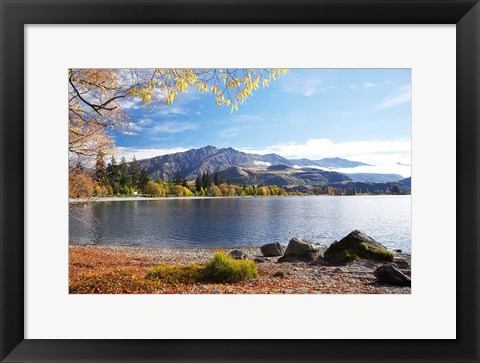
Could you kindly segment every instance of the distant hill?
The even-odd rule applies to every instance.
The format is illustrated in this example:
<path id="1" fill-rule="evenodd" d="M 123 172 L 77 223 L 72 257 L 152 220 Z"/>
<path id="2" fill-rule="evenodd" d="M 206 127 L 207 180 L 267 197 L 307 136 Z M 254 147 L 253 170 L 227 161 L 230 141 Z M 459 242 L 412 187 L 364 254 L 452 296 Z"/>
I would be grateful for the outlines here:
<path id="1" fill-rule="evenodd" d="M 403 179 L 398 182 L 401 184 L 407 186 L 411 188 L 411 177 L 409 177 L 404 179 Z"/>
<path id="2" fill-rule="evenodd" d="M 388 189 L 391 193 L 398 194 L 408 194 L 412 191 L 410 187 L 399 182 L 374 183 L 370 182 L 366 182 L 342 181 L 344 182 L 330 183 L 329 186 L 336 187 L 341 189 L 345 189 L 349 188 L 356 191 L 358 193 L 382 193 Z"/>
<path id="3" fill-rule="evenodd" d="M 369 173 L 348 173 L 344 175 L 347 175 L 351 180 L 355 181 L 366 182 L 380 183 L 395 182 L 402 180 L 404 178 L 400 175 L 396 174 L 391 174 Z"/>
<path id="4" fill-rule="evenodd" d="M 291 164 L 301 167 L 317 167 L 330 169 L 345 168 L 352 168 L 360 166 L 370 166 L 370 164 L 354 161 L 349 160 L 336 157 L 337 158 L 325 158 L 320 160 L 298 159 L 290 159 Z"/>
<path id="5" fill-rule="evenodd" d="M 233 167 L 248 168 L 265 167 L 277 165 L 281 165 L 291 167 L 295 166 L 304 169 L 309 167 L 328 168 L 333 168 L 354 167 L 368 164 L 348 160 L 339 158 L 328 158 L 319 160 L 299 159 L 290 160 L 276 154 L 269 154 L 263 155 L 247 153 L 236 150 L 232 148 L 224 148 L 218 149 L 212 146 L 208 146 L 197 149 L 192 149 L 187 151 L 154 157 L 149 159 L 138 160 L 138 167 L 141 169 L 145 168 L 150 177 L 154 179 L 159 177 L 166 181 L 173 178 L 176 172 L 180 172 L 182 178 L 189 180 L 193 180 L 204 172 L 212 173 L 222 171 Z"/>
<path id="6" fill-rule="evenodd" d="M 284 165 L 275 165 L 268 167 L 245 168 L 239 167 L 231 167 L 217 173 L 224 180 L 239 185 L 260 185 L 269 186 L 273 185 L 289 187 L 292 188 L 300 186 L 325 186 L 331 183 L 351 180 L 348 177 L 340 173 L 312 168 L 306 168 L 300 169 L 291 167 Z"/>

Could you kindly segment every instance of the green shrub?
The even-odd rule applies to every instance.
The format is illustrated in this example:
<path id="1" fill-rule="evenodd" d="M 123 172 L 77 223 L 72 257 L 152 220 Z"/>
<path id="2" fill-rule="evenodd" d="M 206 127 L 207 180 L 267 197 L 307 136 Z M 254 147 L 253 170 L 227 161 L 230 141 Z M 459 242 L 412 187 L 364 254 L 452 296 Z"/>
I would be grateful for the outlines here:
<path id="1" fill-rule="evenodd" d="M 285 272 L 283 271 L 278 271 L 273 275 L 271 276 L 276 277 L 284 278 L 285 276 Z"/>
<path id="2" fill-rule="evenodd" d="M 196 281 L 199 279 L 201 272 L 201 268 L 195 264 L 191 264 L 186 266 L 180 265 L 174 265 L 162 264 L 157 266 L 149 268 L 146 278 L 149 279 L 156 279 L 163 280 L 170 283 L 175 282 L 191 283 Z"/>
<path id="3" fill-rule="evenodd" d="M 202 271 L 200 278 L 202 281 L 213 282 L 226 282 L 228 283 L 244 281 L 244 280 L 257 277 L 258 275 L 256 264 L 252 261 L 246 260 L 237 260 L 221 252 L 217 252 L 212 260 L 208 262 Z"/>

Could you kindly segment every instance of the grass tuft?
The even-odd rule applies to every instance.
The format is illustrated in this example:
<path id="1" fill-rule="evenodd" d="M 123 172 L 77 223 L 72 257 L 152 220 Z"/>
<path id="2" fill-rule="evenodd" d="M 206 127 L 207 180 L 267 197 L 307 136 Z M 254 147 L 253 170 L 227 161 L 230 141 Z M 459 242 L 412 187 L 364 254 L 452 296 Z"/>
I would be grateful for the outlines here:
<path id="1" fill-rule="evenodd" d="M 257 277 L 258 273 L 256 265 L 253 261 L 245 260 L 237 260 L 222 252 L 217 252 L 214 257 L 203 269 L 201 273 L 200 280 L 208 282 L 222 282 L 231 283 L 240 282 L 248 279 Z"/>
<path id="2" fill-rule="evenodd" d="M 149 268 L 146 279 L 152 279 L 161 280 L 170 283 L 185 283 L 204 282 L 231 283 L 240 282 L 248 279 L 257 277 L 258 275 L 256 264 L 252 261 L 244 260 L 237 260 L 222 252 L 217 252 L 212 260 L 203 268 L 195 264 L 187 265 L 189 266 L 163 264 Z"/>
<path id="3" fill-rule="evenodd" d="M 276 273 L 271 276 L 276 277 L 284 278 L 286 274 L 285 273 L 284 271 L 277 271 Z"/>
<path id="4" fill-rule="evenodd" d="M 179 265 L 174 265 L 162 264 L 157 266 L 149 268 L 146 277 L 148 279 L 156 279 L 171 283 L 175 282 L 192 283 L 198 280 L 201 274 L 201 269 L 198 265 L 194 264 L 186 265 L 187 266 Z"/>

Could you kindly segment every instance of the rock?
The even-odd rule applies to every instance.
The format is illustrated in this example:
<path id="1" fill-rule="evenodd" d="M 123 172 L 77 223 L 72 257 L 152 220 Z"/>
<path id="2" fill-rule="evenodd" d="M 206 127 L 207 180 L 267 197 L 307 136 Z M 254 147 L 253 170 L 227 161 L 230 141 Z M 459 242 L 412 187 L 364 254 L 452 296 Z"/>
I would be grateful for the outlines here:
<path id="1" fill-rule="evenodd" d="M 388 264 L 380 266 L 374 271 L 374 275 L 376 276 L 379 282 L 395 285 L 402 286 L 411 286 L 411 279 L 400 271 L 395 264 L 390 263 L 392 264 Z"/>
<path id="2" fill-rule="evenodd" d="M 337 268 L 333 270 L 333 272 L 338 273 L 344 272 L 342 271 L 344 270 L 338 267 Z"/>
<path id="3" fill-rule="evenodd" d="M 312 262 L 311 261 L 311 265 L 322 266 L 329 266 L 330 264 L 330 263 L 320 256 L 317 259 Z"/>
<path id="4" fill-rule="evenodd" d="M 269 258 L 261 257 L 255 257 L 254 260 L 254 262 L 258 263 L 262 263 L 270 261 L 270 259 Z"/>
<path id="5" fill-rule="evenodd" d="M 247 258 L 247 255 L 243 252 L 239 250 L 234 250 L 230 252 L 229 255 L 235 259 L 239 260 L 243 260 Z"/>
<path id="6" fill-rule="evenodd" d="M 269 243 L 271 244 L 266 244 L 262 246 L 261 247 L 261 251 L 263 255 L 263 256 L 268 257 L 282 256 L 286 250 L 285 246 L 284 246 L 279 243 Z"/>
<path id="7" fill-rule="evenodd" d="M 369 268 L 376 268 L 377 266 L 376 264 L 369 261 L 367 261 L 363 263 L 363 266 Z"/>
<path id="8" fill-rule="evenodd" d="M 394 261 L 394 263 L 398 268 L 403 269 L 408 269 L 410 268 L 410 264 L 409 263 L 406 259 L 402 258 L 395 258 Z"/>
<path id="9" fill-rule="evenodd" d="M 372 260 L 393 262 L 394 254 L 382 245 L 369 236 L 358 230 L 355 230 L 343 238 L 339 241 L 334 241 L 324 253 L 324 258 L 329 262 L 335 264 L 343 264 L 349 262 L 351 262 L 360 257 L 366 259 Z"/>
<path id="10" fill-rule="evenodd" d="M 278 262 L 290 262 L 305 261 L 310 262 L 315 260 L 320 256 L 321 246 L 311 244 L 302 240 L 302 239 L 295 237 L 290 240 L 286 250 L 283 256 L 279 258 Z"/>
<path id="11" fill-rule="evenodd" d="M 398 253 L 402 253 L 402 250 L 400 249 L 395 249 L 397 250 L 393 250 Z"/>

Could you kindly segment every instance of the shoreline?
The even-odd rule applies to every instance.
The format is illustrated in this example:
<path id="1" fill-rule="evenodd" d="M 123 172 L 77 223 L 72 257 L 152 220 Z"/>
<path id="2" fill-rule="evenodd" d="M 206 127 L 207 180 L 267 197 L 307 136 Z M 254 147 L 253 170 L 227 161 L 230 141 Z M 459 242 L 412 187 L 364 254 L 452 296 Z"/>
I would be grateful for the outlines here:
<path id="1" fill-rule="evenodd" d="M 90 247 L 94 248 L 115 249 L 127 249 L 150 250 L 183 250 L 187 251 L 200 250 L 212 251 L 225 250 L 236 250 L 234 249 L 251 251 L 258 250 L 258 256 L 261 256 L 260 249 L 262 245 L 255 246 L 251 245 L 241 246 L 228 246 L 206 247 L 170 247 L 152 246 L 130 245 L 111 245 L 91 243 L 87 243 L 83 244 L 79 243 L 69 243 L 69 247 L 75 248 Z M 399 255 L 411 257 L 411 252 L 403 251 L 399 253 L 392 249 L 387 247 L 387 249 L 394 252 Z M 326 247 L 330 244 L 325 244 L 321 242 L 316 243 Z M 287 245 L 283 242 L 267 242 L 270 243 L 279 243 L 285 246 Z"/>
<path id="2" fill-rule="evenodd" d="M 304 262 L 278 262 L 278 257 L 263 257 L 261 263 L 258 258 L 262 255 L 259 247 L 215 248 L 166 248 L 158 247 L 96 246 L 69 245 L 69 294 L 76 294 L 411 294 L 411 288 L 380 284 L 372 273 L 381 263 L 362 260 L 339 266 L 326 266 L 314 265 Z M 235 249 L 243 251 L 249 260 L 255 261 L 258 271 L 258 278 L 237 283 L 171 283 L 146 279 L 148 269 L 161 264 L 177 265 L 206 264 L 213 256 L 215 252 L 221 250 L 227 253 Z M 397 254 L 398 257 L 406 258 L 410 263 L 410 254 Z M 281 278 L 273 276 L 280 271 L 285 275 Z M 406 273 L 410 274 L 409 268 Z"/>
<path id="3" fill-rule="evenodd" d="M 343 196 L 337 195 L 338 196 L 326 195 L 312 195 L 278 196 L 220 196 L 216 197 L 204 196 L 183 196 L 179 197 L 175 196 L 161 197 L 145 197 L 141 196 L 135 197 L 103 197 L 81 198 L 68 198 L 68 204 L 88 203 L 107 202 L 132 201 L 145 201 L 168 200 L 188 200 L 211 199 L 234 199 L 257 198 L 288 198 L 311 197 L 361 197 L 372 196 L 376 197 L 381 196 L 411 196 L 410 194 L 400 195 L 377 195 L 360 194 L 356 195 L 348 195 Z"/>

